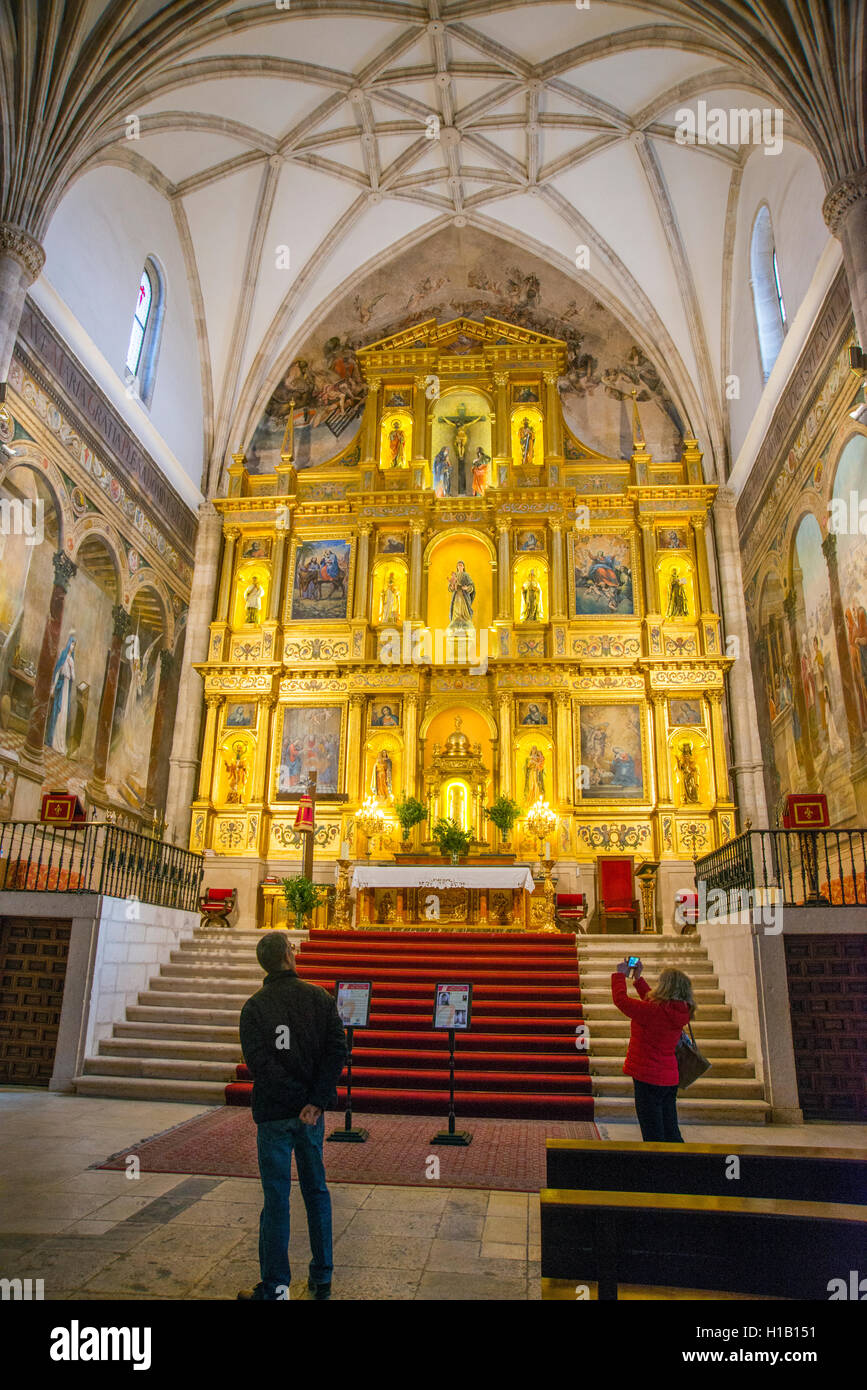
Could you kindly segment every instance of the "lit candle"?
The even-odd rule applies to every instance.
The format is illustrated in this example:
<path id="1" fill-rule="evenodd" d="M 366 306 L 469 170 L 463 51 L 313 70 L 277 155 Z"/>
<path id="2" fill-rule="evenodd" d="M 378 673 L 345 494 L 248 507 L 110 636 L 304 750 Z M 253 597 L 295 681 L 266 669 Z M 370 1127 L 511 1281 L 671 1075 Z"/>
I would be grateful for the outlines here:
<path id="1" fill-rule="evenodd" d="M 349 859 L 350 855 L 350 846 L 348 840 L 343 840 L 341 847 L 341 858 L 345 860 Z"/>
<path id="2" fill-rule="evenodd" d="M 544 845 L 545 855 L 546 860 L 551 858 L 550 843 L 549 841 L 545 841 Z"/>

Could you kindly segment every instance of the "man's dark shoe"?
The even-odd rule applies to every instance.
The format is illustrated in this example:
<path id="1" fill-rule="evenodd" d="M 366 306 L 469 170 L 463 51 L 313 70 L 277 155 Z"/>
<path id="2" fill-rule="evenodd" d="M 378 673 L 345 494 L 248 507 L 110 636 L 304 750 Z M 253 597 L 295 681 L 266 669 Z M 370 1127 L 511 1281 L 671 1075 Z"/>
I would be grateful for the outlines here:
<path id="1" fill-rule="evenodd" d="M 323 1284 L 317 1284 L 312 1278 L 308 1278 L 308 1290 L 313 1296 L 316 1301 L 326 1301 L 330 1299 L 331 1295 L 331 1283 Z"/>
<path id="2" fill-rule="evenodd" d="M 250 1290 L 244 1290 L 237 1293 L 237 1300 L 244 1301 L 265 1301 L 264 1292 L 262 1284 L 260 1283 Z"/>

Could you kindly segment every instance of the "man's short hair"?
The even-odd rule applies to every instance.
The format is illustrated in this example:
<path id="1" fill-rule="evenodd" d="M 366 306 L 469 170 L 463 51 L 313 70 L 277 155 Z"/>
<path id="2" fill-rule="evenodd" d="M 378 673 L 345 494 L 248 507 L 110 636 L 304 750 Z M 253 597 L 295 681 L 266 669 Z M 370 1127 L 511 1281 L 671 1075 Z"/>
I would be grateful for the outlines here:
<path id="1" fill-rule="evenodd" d="M 262 933 L 256 948 L 257 960 L 266 974 L 279 970 L 285 964 L 287 951 L 291 943 L 288 933 L 281 931 L 269 930 Z"/>

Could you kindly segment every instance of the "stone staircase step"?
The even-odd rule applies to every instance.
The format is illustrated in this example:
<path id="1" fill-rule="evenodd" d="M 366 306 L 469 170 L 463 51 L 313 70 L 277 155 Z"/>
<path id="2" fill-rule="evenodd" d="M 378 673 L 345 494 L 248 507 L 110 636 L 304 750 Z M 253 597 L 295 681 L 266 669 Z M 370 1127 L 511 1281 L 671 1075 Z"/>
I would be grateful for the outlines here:
<path id="1" fill-rule="evenodd" d="M 142 1004 L 141 1000 L 149 996 L 139 994 L 139 1004 L 127 1007 L 127 1020 L 131 1022 L 144 1023 L 168 1023 L 181 1024 L 194 1023 L 198 1026 L 233 1027 L 237 1030 L 239 1010 L 230 1008 L 223 1010 L 214 1007 L 212 998 L 208 997 L 207 1004 L 197 1008 L 186 1008 L 163 1002 L 164 996 L 156 995 L 156 1005 Z"/>
<path id="2" fill-rule="evenodd" d="M 770 1106 L 763 1100 L 711 1099 L 690 1099 L 688 1093 L 678 1097 L 677 1107 L 680 1122 L 690 1124 L 730 1124 L 735 1125 L 768 1123 L 770 1115 Z M 620 1121 L 636 1123 L 633 1097 L 597 1096 L 594 1100 L 595 1119 L 606 1121 Z"/>
<path id="3" fill-rule="evenodd" d="M 610 985 L 602 986 L 586 985 L 588 977 L 584 975 L 581 986 L 581 997 L 583 1006 L 610 1003 L 611 999 L 611 992 Z M 707 1005 L 714 1004 L 725 1004 L 725 993 L 719 988 L 700 985 L 694 985 L 693 992 L 697 1007 L 703 1014 Z"/>
<path id="4" fill-rule="evenodd" d="M 689 1097 L 693 1099 L 723 1099 L 727 1097 L 748 1100 L 764 1100 L 762 1084 L 753 1078 L 714 1078 L 712 1070 L 693 1083 L 688 1089 Z M 632 1078 L 622 1074 L 609 1076 L 593 1076 L 593 1094 L 608 1097 L 625 1096 L 631 1098 L 633 1094 Z"/>
<path id="5" fill-rule="evenodd" d="M 108 1098 L 155 1101 L 172 1101 L 215 1106 L 222 1106 L 225 1102 L 225 1082 L 185 1080 L 172 1080 L 161 1078 L 81 1074 L 75 1081 L 77 1094 Z"/>
<path id="6" fill-rule="evenodd" d="M 582 993 L 582 1006 L 584 1014 L 588 1022 L 607 1020 L 623 1019 L 628 1026 L 629 1020 L 617 1008 L 612 1002 L 598 1002 L 588 1001 Z M 725 1004 L 707 1004 L 702 1007 L 698 1021 L 703 1023 L 710 1022 L 728 1022 L 731 1018 L 731 1007 Z"/>
<path id="7" fill-rule="evenodd" d="M 746 1044 L 737 1037 L 715 1037 L 711 1040 L 706 1040 L 702 1050 L 716 1064 L 717 1059 L 743 1058 L 747 1056 Z M 616 1057 L 623 1061 L 628 1040 L 628 1030 L 624 1030 L 622 1036 L 614 1036 L 600 1037 L 596 1031 L 591 1035 L 591 1056 L 598 1059 Z"/>
<path id="8" fill-rule="evenodd" d="M 232 981 L 220 980 L 171 979 L 159 975 L 150 979 L 147 993 L 152 994 L 158 993 L 167 996 L 174 994 L 178 996 L 188 995 L 193 999 L 197 998 L 212 999 L 218 994 L 221 998 L 241 1001 L 238 1005 L 239 1009 L 253 991 L 242 983 L 236 983 Z M 257 981 L 260 987 L 262 977 Z"/>
<path id="9" fill-rule="evenodd" d="M 229 1062 L 237 1065 L 240 1055 L 238 1042 L 179 1041 L 163 1038 L 146 1038 L 116 1037 L 99 1042 L 99 1057 L 112 1056 L 142 1058 L 161 1058 L 198 1061 Z"/>
<path id="10" fill-rule="evenodd" d="M 237 1026 L 202 1025 L 195 1023 L 149 1021 L 131 1022 L 127 1021 L 114 1023 L 114 1035 L 119 1038 L 158 1039 L 181 1041 L 216 1043 L 231 1043 L 239 1048 L 239 1031 Z"/>
<path id="11" fill-rule="evenodd" d="M 715 1055 L 707 1059 L 712 1061 L 712 1074 L 715 1079 L 737 1078 L 751 1081 L 755 1079 L 754 1063 L 746 1057 L 722 1057 Z M 622 1073 L 623 1053 L 607 1057 L 598 1055 L 591 1059 L 590 1069 L 593 1076 L 607 1079 L 613 1077 L 628 1080 Z"/>
<path id="12" fill-rule="evenodd" d="M 101 1055 L 84 1059 L 84 1075 L 97 1075 L 140 1077 L 174 1080 L 221 1082 L 225 1084 L 234 1079 L 237 1058 L 230 1062 L 209 1062 L 159 1058 L 117 1057 Z"/>
<path id="13" fill-rule="evenodd" d="M 621 1038 L 627 1041 L 630 1031 L 629 1021 L 623 1014 L 616 1017 L 586 1017 L 591 1039 L 591 1048 L 594 1040 L 605 1038 Z M 702 1040 L 709 1044 L 711 1039 L 724 1038 L 738 1039 L 737 1023 L 730 1021 L 709 1021 L 701 1018 L 694 1026 L 694 1032 L 698 1043 L 702 1047 Z"/>

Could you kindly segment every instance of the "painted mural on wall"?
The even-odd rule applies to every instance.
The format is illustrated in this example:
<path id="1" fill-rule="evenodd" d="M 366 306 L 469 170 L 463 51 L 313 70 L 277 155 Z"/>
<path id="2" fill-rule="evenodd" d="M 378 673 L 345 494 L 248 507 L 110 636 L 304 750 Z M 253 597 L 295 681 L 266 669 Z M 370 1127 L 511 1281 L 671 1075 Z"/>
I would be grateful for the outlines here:
<path id="1" fill-rule="evenodd" d="M 632 392 L 642 404 L 642 421 L 649 449 L 658 460 L 681 457 L 683 424 L 656 366 L 635 343 L 627 329 L 580 285 L 531 254 L 521 253 L 520 262 L 504 262 L 504 242 L 480 230 L 449 228 L 373 273 L 334 308 L 296 355 L 270 400 L 247 451 L 247 467 L 254 472 L 272 471 L 278 461 L 290 409 L 294 409 L 296 466 L 301 470 L 327 461 L 351 443 L 358 431 L 366 391 L 356 357 L 357 349 L 432 317 L 442 322 L 462 315 L 481 320 L 488 315 L 566 340 L 569 362 L 559 385 L 567 426 L 592 449 L 612 457 L 629 457 L 632 452 Z M 453 345 L 457 355 L 474 350 L 470 337 Z"/>

